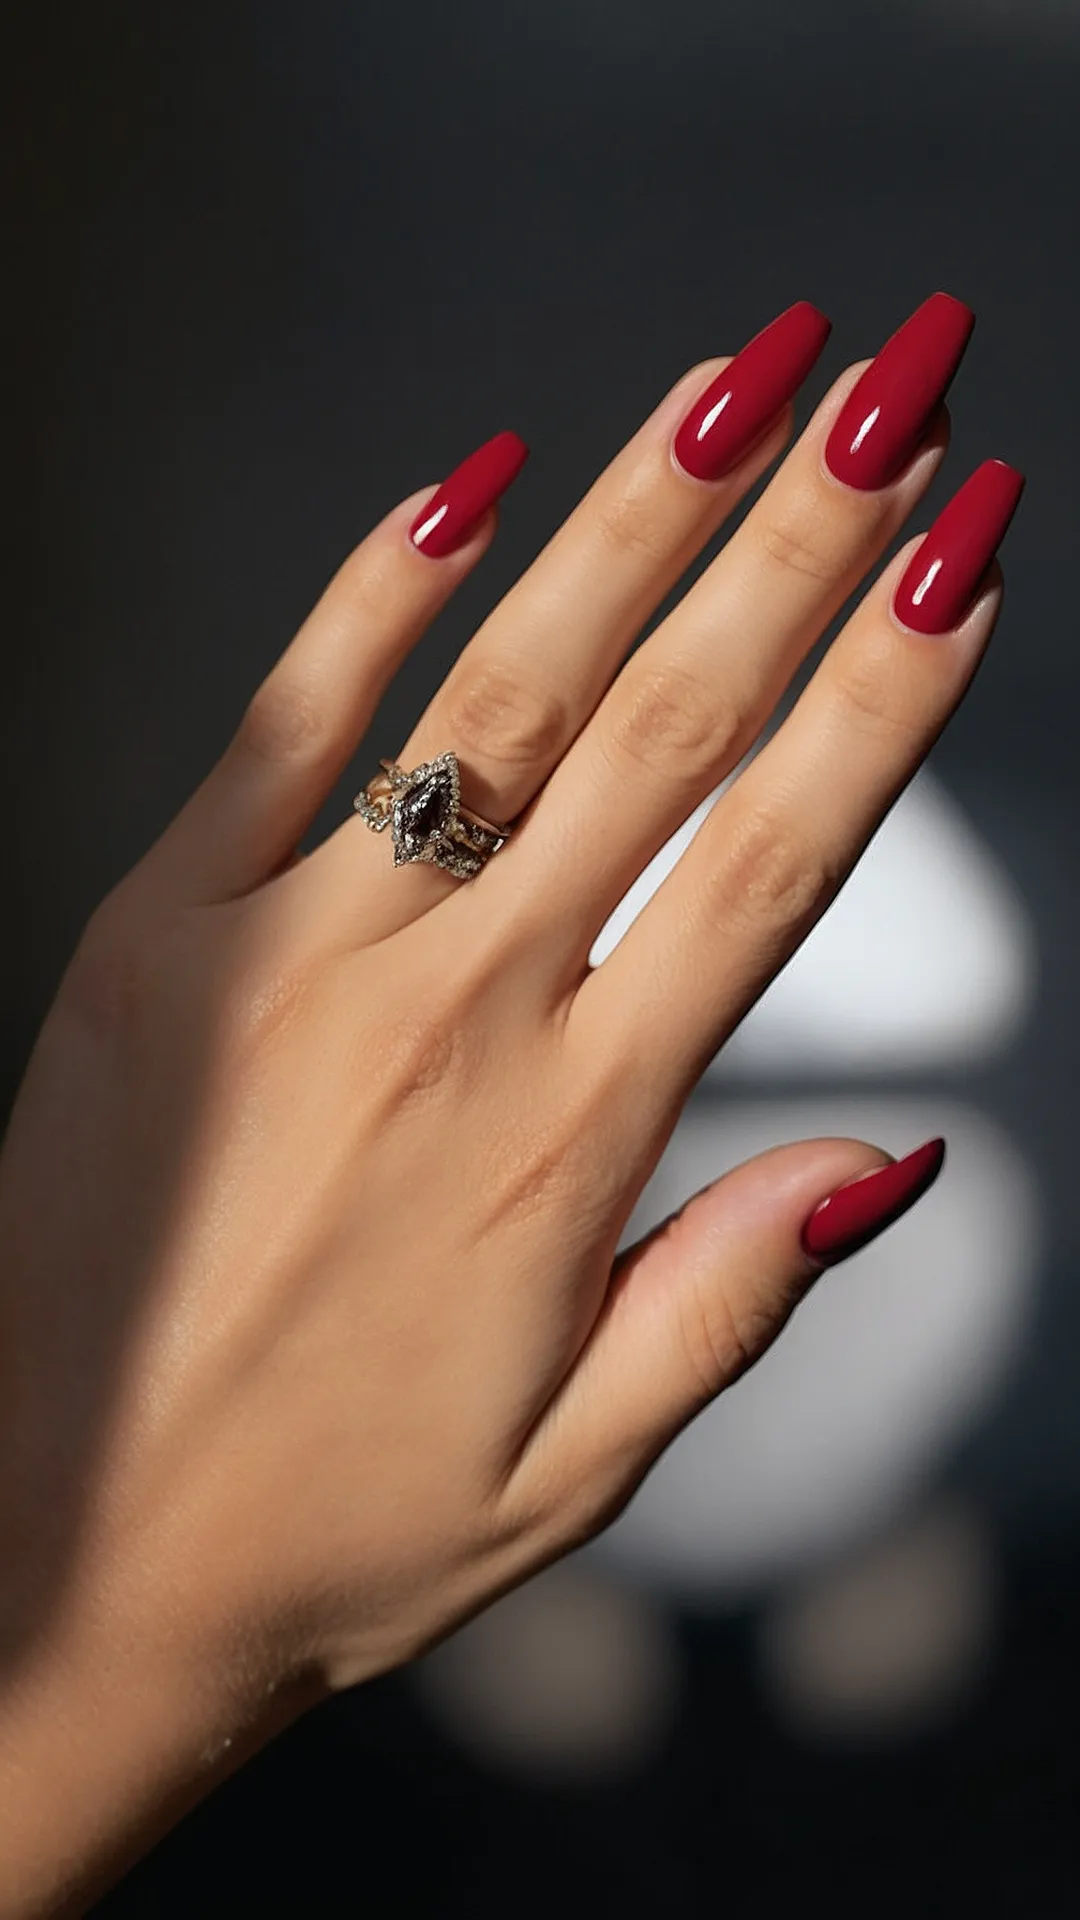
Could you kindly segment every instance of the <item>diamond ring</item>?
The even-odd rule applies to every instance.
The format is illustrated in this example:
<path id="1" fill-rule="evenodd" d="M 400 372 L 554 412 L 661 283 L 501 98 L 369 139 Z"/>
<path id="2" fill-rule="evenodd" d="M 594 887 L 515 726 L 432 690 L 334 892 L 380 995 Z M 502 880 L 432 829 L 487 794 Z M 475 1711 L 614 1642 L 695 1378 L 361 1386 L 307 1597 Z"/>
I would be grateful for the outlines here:
<path id="1" fill-rule="evenodd" d="M 418 860 L 436 864 L 463 880 L 476 874 L 512 831 L 509 826 L 493 824 L 461 805 L 459 763 L 454 753 L 448 751 L 408 772 L 392 760 L 379 760 L 383 772 L 375 775 L 354 799 L 353 807 L 376 833 L 392 825 L 394 866 Z"/>

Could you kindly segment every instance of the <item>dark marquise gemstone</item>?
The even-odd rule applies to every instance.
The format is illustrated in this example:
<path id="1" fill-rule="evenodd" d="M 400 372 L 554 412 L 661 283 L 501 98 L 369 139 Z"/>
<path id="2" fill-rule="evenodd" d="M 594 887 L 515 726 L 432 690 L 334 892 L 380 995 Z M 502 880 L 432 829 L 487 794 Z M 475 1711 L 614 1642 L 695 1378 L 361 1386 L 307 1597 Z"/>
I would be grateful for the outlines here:
<path id="1" fill-rule="evenodd" d="M 443 771 L 430 775 L 398 800 L 402 831 L 408 850 L 417 849 L 442 830 L 450 815 L 452 800 L 449 778 Z"/>

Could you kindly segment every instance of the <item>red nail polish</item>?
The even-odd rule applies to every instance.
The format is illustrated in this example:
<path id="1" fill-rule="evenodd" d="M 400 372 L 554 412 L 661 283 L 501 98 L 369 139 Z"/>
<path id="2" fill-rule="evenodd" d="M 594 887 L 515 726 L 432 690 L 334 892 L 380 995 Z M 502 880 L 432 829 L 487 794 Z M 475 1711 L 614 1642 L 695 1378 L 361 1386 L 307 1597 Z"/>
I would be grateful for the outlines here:
<path id="1" fill-rule="evenodd" d="M 730 471 L 762 436 L 766 428 L 799 387 L 820 355 L 833 323 L 808 301 L 797 302 L 760 331 L 704 391 L 679 427 L 674 440 L 675 457 L 686 472 L 701 480 L 715 480 Z"/>
<path id="2" fill-rule="evenodd" d="M 515 432 L 504 430 L 478 448 L 451 473 L 417 515 L 408 532 L 419 550 L 431 557 L 443 557 L 461 546 L 496 500 L 506 491 L 523 467 L 530 450 Z"/>
<path id="3" fill-rule="evenodd" d="M 882 488 L 900 472 L 914 452 L 931 417 L 952 381 L 973 329 L 975 317 L 971 309 L 945 292 L 937 292 L 927 299 L 887 341 L 852 390 L 828 438 L 824 461 L 836 478 L 861 491 Z"/>
<path id="4" fill-rule="evenodd" d="M 926 1192 L 939 1175 L 945 1156 L 945 1140 L 937 1136 L 902 1159 L 838 1189 L 817 1207 L 803 1228 L 802 1247 L 813 1259 L 829 1266 L 853 1254 L 901 1216 Z"/>
<path id="5" fill-rule="evenodd" d="M 942 510 L 909 563 L 895 592 L 893 606 L 898 619 L 922 634 L 942 634 L 955 627 L 972 604 L 979 583 L 1009 525 L 1026 481 L 1024 475 L 1003 461 L 990 458 L 979 466 Z"/>

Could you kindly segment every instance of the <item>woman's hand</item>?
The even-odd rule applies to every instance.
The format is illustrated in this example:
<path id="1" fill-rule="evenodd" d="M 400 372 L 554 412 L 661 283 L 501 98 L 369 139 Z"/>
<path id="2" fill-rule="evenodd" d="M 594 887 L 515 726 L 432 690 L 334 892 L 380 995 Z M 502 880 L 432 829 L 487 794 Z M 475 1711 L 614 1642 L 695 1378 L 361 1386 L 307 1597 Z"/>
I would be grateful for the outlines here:
<path id="1" fill-rule="evenodd" d="M 802 303 L 736 358 L 692 370 L 633 438 L 465 650 L 399 757 L 406 769 L 449 749 L 460 755 L 465 804 L 515 830 L 475 879 L 462 882 L 426 862 L 394 868 L 390 840 L 353 816 L 306 858 L 295 848 L 362 738 L 389 678 L 493 536 L 492 502 L 524 451 L 503 435 L 439 491 L 405 501 L 359 546 L 253 700 L 224 756 L 164 834 L 93 915 L 39 1037 L 0 1160 L 0 1547 L 5 1555 L 0 1907 L 28 1914 L 101 1886 L 241 1757 L 315 1699 L 399 1664 L 613 1518 L 678 1430 L 765 1348 L 813 1277 L 922 1192 L 940 1165 L 939 1144 L 896 1170 L 880 1149 L 839 1138 L 787 1145 L 728 1173 L 648 1241 L 614 1258 L 626 1221 L 702 1069 L 815 923 L 964 693 L 992 630 L 1003 591 L 993 552 L 1019 495 L 1019 475 L 987 462 L 925 543 L 912 540 L 865 595 L 786 719 L 713 809 L 690 848 L 603 967 L 587 967 L 596 933 L 648 859 L 756 741 L 794 670 L 918 503 L 946 452 L 944 393 L 971 329 L 967 308 L 937 294 L 873 363 L 844 373 L 741 526 L 675 610 L 623 666 L 642 624 L 789 438 L 792 394 L 821 350 L 828 324 Z M 818 1216 L 814 1258 L 800 1240 L 806 1218 L 843 1182 L 889 1169 Z"/>

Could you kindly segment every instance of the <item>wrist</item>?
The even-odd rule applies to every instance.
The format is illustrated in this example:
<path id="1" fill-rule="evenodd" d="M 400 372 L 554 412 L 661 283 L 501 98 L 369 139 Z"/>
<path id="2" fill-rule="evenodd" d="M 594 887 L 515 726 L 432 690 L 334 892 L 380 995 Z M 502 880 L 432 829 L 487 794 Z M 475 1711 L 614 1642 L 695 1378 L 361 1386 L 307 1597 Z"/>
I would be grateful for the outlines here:
<path id="1" fill-rule="evenodd" d="M 130 1593 L 132 1582 L 77 1577 L 37 1607 L 32 1628 L 25 1606 L 0 1626 L 0 1915 L 3 1919 L 81 1913 L 188 1811 L 265 1743 L 324 1696 L 325 1686 L 316 1672 L 280 1678 L 236 1646 L 229 1661 L 192 1628 L 176 1598 Z"/>

